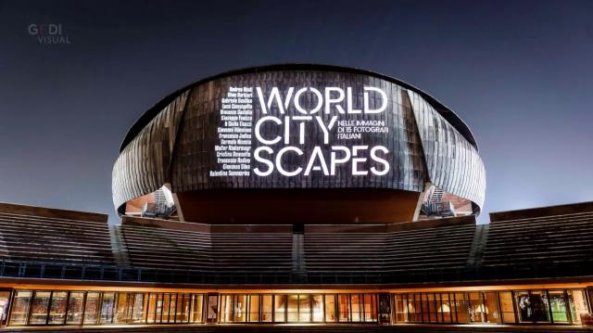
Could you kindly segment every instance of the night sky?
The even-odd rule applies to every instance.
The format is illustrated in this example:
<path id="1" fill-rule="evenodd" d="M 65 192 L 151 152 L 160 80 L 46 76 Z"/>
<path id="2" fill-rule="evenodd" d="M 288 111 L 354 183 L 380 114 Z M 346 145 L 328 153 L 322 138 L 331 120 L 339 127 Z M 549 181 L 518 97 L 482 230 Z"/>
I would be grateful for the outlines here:
<path id="1" fill-rule="evenodd" d="M 363 68 L 395 77 L 417 86 L 454 110 L 473 130 L 486 166 L 488 185 L 485 212 L 489 212 L 593 200 L 593 1 L 281 1 L 0 1 L 0 201 L 106 213 L 116 220 L 111 198 L 111 171 L 121 142 L 129 127 L 143 112 L 172 91 L 203 77 L 238 68 L 275 63 L 319 63 Z M 70 44 L 41 44 L 30 30 L 31 25 L 60 24 Z M 483 213 L 481 222 L 489 220 Z"/>

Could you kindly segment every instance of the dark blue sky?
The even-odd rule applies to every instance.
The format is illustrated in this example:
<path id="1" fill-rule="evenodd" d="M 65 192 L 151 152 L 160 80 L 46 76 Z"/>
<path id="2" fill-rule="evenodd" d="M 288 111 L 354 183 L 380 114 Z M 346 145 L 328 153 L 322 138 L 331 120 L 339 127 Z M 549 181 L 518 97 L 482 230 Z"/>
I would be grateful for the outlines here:
<path id="1" fill-rule="evenodd" d="M 486 165 L 488 182 L 485 212 L 593 200 L 593 1 L 292 1 L 0 1 L 0 201 L 109 213 L 114 217 L 111 199 L 111 169 L 126 131 L 144 111 L 170 92 L 200 78 L 232 69 L 263 64 L 295 62 L 333 64 L 368 69 L 399 78 L 425 90 L 456 111 L 473 130 Z M 30 24 L 62 24 L 62 33 L 70 39 L 69 45 L 44 45 L 28 32 Z"/>

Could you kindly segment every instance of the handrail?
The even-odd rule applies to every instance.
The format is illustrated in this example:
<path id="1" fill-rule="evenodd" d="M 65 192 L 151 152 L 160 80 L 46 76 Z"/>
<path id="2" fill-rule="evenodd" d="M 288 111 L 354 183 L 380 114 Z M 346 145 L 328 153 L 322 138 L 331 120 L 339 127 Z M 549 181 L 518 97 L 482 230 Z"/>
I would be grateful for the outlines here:
<path id="1" fill-rule="evenodd" d="M 425 269 L 420 270 L 382 271 L 315 271 L 311 272 L 271 271 L 227 271 L 163 269 L 144 267 L 125 267 L 114 265 L 56 262 L 5 260 L 0 259 L 0 278 L 27 278 L 137 282 L 183 283 L 192 284 L 345 284 L 381 284 L 390 283 L 407 284 L 455 282 L 525 278 L 544 278 L 593 276 L 593 268 L 586 272 L 586 267 L 593 267 L 593 259 L 586 264 L 556 263 L 525 265 Z"/>

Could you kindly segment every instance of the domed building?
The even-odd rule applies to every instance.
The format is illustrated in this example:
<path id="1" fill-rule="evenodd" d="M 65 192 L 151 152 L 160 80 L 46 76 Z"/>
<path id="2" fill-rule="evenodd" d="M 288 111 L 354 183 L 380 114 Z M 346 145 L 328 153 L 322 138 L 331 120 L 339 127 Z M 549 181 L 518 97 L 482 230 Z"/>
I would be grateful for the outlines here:
<path id="1" fill-rule="evenodd" d="M 364 70 L 322 65 L 276 65 L 233 71 L 198 81 L 165 97 L 136 120 L 125 137 L 113 169 L 113 201 L 119 220 L 110 222 L 104 214 L 0 203 L 0 332 L 110 332 L 469 332 L 590 332 L 593 324 L 593 202 L 490 213 L 488 224 L 478 224 L 475 217 L 483 211 L 486 186 L 485 170 L 473 133 L 455 113 L 428 94 L 404 82 Z"/>
<path id="2" fill-rule="evenodd" d="M 191 84 L 166 97 L 143 115 L 126 135 L 113 171 L 114 204 L 121 215 L 156 215 L 188 222 L 227 223 L 387 223 L 433 218 L 479 214 L 483 205 L 486 185 L 484 167 L 474 138 L 469 128 L 454 112 L 424 92 L 399 80 L 362 70 L 320 65 L 278 65 L 229 72 Z"/>

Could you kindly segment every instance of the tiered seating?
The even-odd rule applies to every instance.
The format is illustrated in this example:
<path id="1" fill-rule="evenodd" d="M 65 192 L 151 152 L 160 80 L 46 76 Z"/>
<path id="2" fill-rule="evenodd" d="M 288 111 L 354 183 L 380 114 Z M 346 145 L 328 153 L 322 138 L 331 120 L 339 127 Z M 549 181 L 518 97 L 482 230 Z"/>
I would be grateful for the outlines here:
<path id="1" fill-rule="evenodd" d="M 371 271 L 375 270 L 388 271 L 404 271 L 418 269 L 453 268 L 465 266 L 474 236 L 475 227 L 474 223 L 455 223 L 451 221 L 436 225 L 432 222 L 417 222 L 417 224 L 403 230 L 366 233 L 339 233 L 305 234 L 305 244 L 306 264 L 309 271 L 356 271 L 360 270 Z"/>
<path id="2" fill-rule="evenodd" d="M 210 250 L 211 246 L 210 234 L 204 232 L 166 228 L 150 225 L 122 224 L 120 228 L 123 238 L 130 266 L 169 269 L 182 269 L 199 270 L 210 269 L 212 265 Z"/>
<path id="3" fill-rule="evenodd" d="M 242 233 L 212 233 L 212 251 L 215 262 L 216 269 L 222 271 L 290 271 L 292 266 L 292 234 L 289 232 L 255 232 L 251 233 L 246 232 Z"/>
<path id="4" fill-rule="evenodd" d="M 0 260 L 84 264 L 114 264 L 106 215 L 57 210 L 6 204 L 0 204 Z"/>
<path id="5" fill-rule="evenodd" d="M 483 254 L 483 266 L 507 266 L 511 265 L 519 267 L 523 266 L 544 265 L 589 261 L 593 260 L 593 211 L 569 214 L 523 218 L 515 218 L 511 216 L 509 219 L 491 221 L 487 245 Z"/>
<path id="6" fill-rule="evenodd" d="M 384 268 L 389 271 L 423 269 L 456 268 L 464 267 L 466 265 L 474 236 L 476 226 L 473 224 L 460 224 L 442 225 L 429 228 L 395 232 L 390 235 L 384 252 L 386 264 Z"/>
<path id="7" fill-rule="evenodd" d="M 304 237 L 305 259 L 305 263 L 308 271 L 354 271 L 358 270 L 365 271 L 381 270 L 385 264 L 384 257 L 387 235 L 384 233 L 367 233 L 306 233 Z"/>

